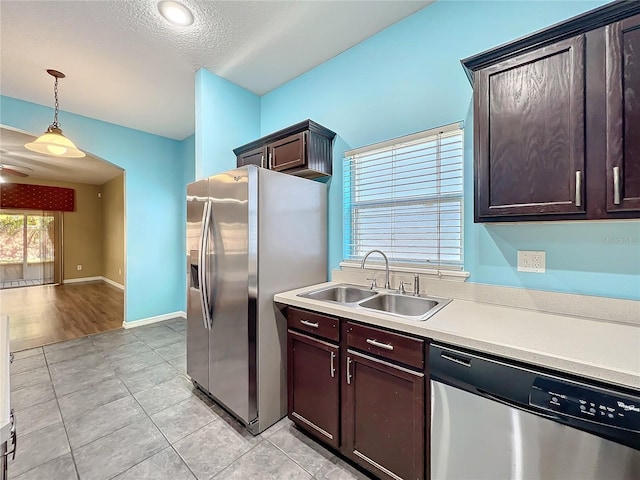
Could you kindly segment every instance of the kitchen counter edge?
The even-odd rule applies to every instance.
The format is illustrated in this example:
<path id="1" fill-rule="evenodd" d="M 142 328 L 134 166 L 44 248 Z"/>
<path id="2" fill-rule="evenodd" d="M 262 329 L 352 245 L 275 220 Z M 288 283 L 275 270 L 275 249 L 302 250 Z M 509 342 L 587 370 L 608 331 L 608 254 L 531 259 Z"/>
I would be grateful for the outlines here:
<path id="1" fill-rule="evenodd" d="M 10 364 L 9 357 L 10 353 L 9 332 L 9 317 L 3 314 L 0 318 L 0 444 L 9 440 L 11 427 L 10 416 Z"/>
<path id="2" fill-rule="evenodd" d="M 440 342 L 548 368 L 603 382 L 640 391 L 640 356 L 632 353 L 640 351 L 640 327 L 540 312 L 455 299 L 425 322 L 415 322 L 385 314 L 302 297 L 297 295 L 341 283 L 327 282 L 277 294 L 273 297 L 276 303 L 302 308 L 416 335 Z M 567 345 L 557 339 L 561 334 L 571 334 L 575 340 Z M 615 347 L 618 339 L 622 344 L 629 343 L 631 351 Z M 486 322 L 487 329 L 478 328 L 480 322 Z M 559 325 L 562 331 L 551 331 L 554 325 Z M 600 346 L 597 355 L 591 346 Z M 603 340 L 607 341 L 608 345 L 602 345 Z"/>

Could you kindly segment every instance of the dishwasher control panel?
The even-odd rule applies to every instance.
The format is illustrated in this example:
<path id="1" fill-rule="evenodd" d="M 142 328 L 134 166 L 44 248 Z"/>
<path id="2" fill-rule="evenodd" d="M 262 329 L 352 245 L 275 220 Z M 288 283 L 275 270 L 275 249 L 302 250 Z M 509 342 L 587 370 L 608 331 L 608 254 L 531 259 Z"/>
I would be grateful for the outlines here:
<path id="1" fill-rule="evenodd" d="M 595 387 L 581 385 L 576 383 L 544 377 L 537 377 L 534 381 L 529 396 L 529 404 L 556 413 L 613 427 L 635 432 L 640 432 L 640 398 L 620 394 Z"/>

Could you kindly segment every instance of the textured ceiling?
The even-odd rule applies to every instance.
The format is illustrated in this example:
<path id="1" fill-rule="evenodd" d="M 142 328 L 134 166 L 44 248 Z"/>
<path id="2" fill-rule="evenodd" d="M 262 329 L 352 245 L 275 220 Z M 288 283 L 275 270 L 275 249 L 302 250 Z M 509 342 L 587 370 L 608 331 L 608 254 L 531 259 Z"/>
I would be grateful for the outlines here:
<path id="1" fill-rule="evenodd" d="M 60 81 L 60 103 L 63 110 L 175 139 L 182 139 L 194 133 L 194 73 L 201 67 L 261 95 L 307 71 L 427 5 L 431 1 L 218 1 L 184 0 L 194 13 L 195 23 L 190 27 L 175 27 L 168 24 L 158 15 L 156 0 L 80 1 L 55 0 L 39 1 L 20 1 L 0 0 L 0 88 L 4 95 L 52 107 L 52 78 L 44 72 L 49 67 L 64 72 L 68 77 Z"/>

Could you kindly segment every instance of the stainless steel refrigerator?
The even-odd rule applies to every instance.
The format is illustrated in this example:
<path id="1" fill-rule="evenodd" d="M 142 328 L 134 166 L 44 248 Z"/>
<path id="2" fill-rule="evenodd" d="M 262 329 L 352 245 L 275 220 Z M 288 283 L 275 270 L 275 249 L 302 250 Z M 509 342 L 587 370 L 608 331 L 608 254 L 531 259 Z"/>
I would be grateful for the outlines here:
<path id="1" fill-rule="evenodd" d="M 187 248 L 188 288 L 187 333 L 187 372 L 195 384 L 245 424 L 254 435 L 286 416 L 286 320 L 272 302 L 275 293 L 327 281 L 326 184 L 249 165 L 190 184 L 187 188 Z"/>

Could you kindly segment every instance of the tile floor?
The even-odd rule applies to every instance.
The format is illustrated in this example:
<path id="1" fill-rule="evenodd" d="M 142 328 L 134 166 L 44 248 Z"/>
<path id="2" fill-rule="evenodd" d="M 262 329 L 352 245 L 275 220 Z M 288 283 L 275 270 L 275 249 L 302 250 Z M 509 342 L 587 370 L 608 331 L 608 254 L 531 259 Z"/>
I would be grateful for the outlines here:
<path id="1" fill-rule="evenodd" d="M 185 319 L 176 319 L 126 330 L 121 329 L 15 353 L 11 374 L 11 402 L 16 414 L 19 435 L 17 457 L 9 466 L 9 478 L 13 480 L 96 480 L 279 479 L 365 479 L 369 478 L 303 434 L 288 420 L 284 419 L 257 437 L 252 436 L 234 419 L 193 387 L 186 374 Z"/>
<path id="2" fill-rule="evenodd" d="M 45 281 L 41 280 L 27 280 L 21 279 L 19 280 L 9 280 L 0 282 L 0 289 L 14 288 L 21 287 L 30 286 L 43 285 Z"/>

